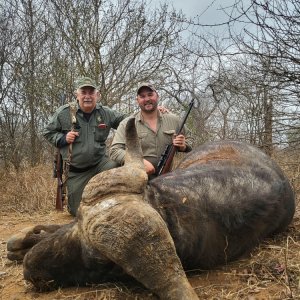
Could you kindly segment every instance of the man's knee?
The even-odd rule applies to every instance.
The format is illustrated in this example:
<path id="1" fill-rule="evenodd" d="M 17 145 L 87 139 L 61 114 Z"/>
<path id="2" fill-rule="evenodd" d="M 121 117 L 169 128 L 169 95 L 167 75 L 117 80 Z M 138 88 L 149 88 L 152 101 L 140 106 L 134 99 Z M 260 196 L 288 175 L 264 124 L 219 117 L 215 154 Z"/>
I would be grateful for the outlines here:
<path id="1" fill-rule="evenodd" d="M 74 193 L 72 193 L 68 195 L 68 202 L 67 207 L 68 211 L 72 216 L 76 216 L 77 211 L 79 207 L 82 195 L 78 195 Z"/>
<path id="2" fill-rule="evenodd" d="M 73 216 L 76 216 L 77 211 L 79 207 L 85 185 L 89 178 L 82 177 L 76 176 L 77 177 L 71 176 L 73 177 L 69 178 L 67 182 L 68 198 L 67 208 L 69 213 Z"/>

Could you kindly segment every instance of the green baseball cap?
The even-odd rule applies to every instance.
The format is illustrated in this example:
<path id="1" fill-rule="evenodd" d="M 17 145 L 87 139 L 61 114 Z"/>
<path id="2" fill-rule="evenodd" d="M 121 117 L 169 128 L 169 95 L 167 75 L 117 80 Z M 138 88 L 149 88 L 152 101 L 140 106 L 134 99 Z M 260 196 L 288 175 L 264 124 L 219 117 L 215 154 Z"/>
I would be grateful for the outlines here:
<path id="1" fill-rule="evenodd" d="M 138 87 L 137 91 L 137 95 L 139 94 L 142 88 L 146 87 L 153 91 L 153 92 L 157 92 L 156 89 L 153 84 L 146 82 L 145 83 L 141 83 Z"/>
<path id="2" fill-rule="evenodd" d="M 84 87 L 91 87 L 95 89 L 97 89 L 97 85 L 95 81 L 92 79 L 88 77 L 81 77 L 77 79 L 76 78 L 75 84 L 75 88 L 76 90 Z"/>

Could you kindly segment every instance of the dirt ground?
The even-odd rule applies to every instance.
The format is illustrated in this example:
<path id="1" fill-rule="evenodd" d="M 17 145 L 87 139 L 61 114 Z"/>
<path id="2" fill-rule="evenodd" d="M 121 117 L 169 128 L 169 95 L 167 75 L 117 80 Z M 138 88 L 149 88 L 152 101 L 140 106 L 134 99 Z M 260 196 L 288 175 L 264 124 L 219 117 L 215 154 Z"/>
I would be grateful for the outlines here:
<path id="1" fill-rule="evenodd" d="M 299 285 L 300 281 L 300 261 L 299 257 L 300 249 L 299 241 L 300 237 L 300 220 L 297 213 L 292 223 L 286 232 L 272 239 L 266 241 L 252 252 L 249 256 L 215 270 L 205 271 L 195 270 L 188 272 L 188 277 L 200 299 L 246 299 L 250 300 L 267 299 L 300 299 Z M 51 211 L 48 215 L 31 215 L 16 213 L 6 213 L 1 215 L 0 224 L 1 265 L 0 270 L 0 300 L 17 300 L 38 299 L 42 300 L 65 299 L 76 299 L 80 300 L 95 299 L 157 299 L 153 294 L 135 282 L 124 283 L 120 282 L 84 287 L 77 287 L 62 289 L 46 293 L 37 293 L 31 285 L 23 280 L 22 265 L 11 262 L 6 258 L 6 242 L 9 237 L 26 227 L 38 224 L 61 224 L 70 222 L 73 218 L 66 212 Z"/>

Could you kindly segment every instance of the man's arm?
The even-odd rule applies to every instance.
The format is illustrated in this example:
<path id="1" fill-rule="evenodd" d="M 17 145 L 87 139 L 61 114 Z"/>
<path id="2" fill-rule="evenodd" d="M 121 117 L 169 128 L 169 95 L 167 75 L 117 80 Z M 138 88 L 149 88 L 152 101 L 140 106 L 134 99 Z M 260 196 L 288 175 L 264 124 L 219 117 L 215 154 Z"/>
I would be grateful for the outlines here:
<path id="1" fill-rule="evenodd" d="M 53 116 L 51 117 L 49 122 L 45 128 L 44 129 L 42 133 L 45 139 L 54 146 L 57 147 L 61 147 L 60 143 L 59 142 L 64 139 L 65 135 L 65 134 L 61 132 L 61 125 L 58 119 L 58 112 L 55 112 Z"/>
<path id="2" fill-rule="evenodd" d="M 126 142 L 125 135 L 125 129 L 127 121 L 127 119 L 120 123 L 116 131 L 110 148 L 109 155 L 111 159 L 117 162 L 122 165 L 124 164 L 125 154 L 125 140 Z"/>
<path id="3" fill-rule="evenodd" d="M 125 164 L 124 163 L 125 157 L 125 129 L 128 119 L 122 121 L 119 126 L 115 133 L 111 146 L 109 155 L 111 159 L 117 162 L 121 165 Z M 143 159 L 145 170 L 148 174 L 154 174 L 155 172 L 155 168 L 150 162 L 145 159 Z"/>
<path id="4" fill-rule="evenodd" d="M 115 111 L 115 110 L 110 109 L 110 113 L 112 118 L 111 126 L 113 129 L 117 129 L 118 128 L 120 123 L 127 117 L 130 115 L 126 114 L 123 114 L 125 113 Z"/>

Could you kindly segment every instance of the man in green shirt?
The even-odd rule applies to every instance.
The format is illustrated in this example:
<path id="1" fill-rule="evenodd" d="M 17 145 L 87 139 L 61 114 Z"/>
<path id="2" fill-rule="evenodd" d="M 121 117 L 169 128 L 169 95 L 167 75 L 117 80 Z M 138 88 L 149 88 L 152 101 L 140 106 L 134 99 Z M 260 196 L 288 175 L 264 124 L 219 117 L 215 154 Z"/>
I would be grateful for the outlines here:
<path id="1" fill-rule="evenodd" d="M 121 122 L 115 134 L 110 150 L 110 158 L 120 164 L 124 164 L 125 150 L 125 130 L 126 124 L 129 118 L 135 117 L 135 121 L 138 135 L 140 139 L 144 158 L 144 163 L 146 171 L 150 179 L 155 178 L 156 168 L 161 156 L 168 144 L 172 143 L 181 152 L 187 152 L 191 151 L 191 139 L 185 137 L 187 130 L 185 127 L 181 135 L 174 135 L 182 120 L 177 116 L 171 113 L 161 114 L 158 108 L 159 95 L 153 85 L 149 83 L 142 83 L 137 90 L 137 101 L 140 108 L 140 111 L 133 116 L 127 118 Z"/>
<path id="2" fill-rule="evenodd" d="M 111 128 L 116 129 L 120 123 L 127 115 L 115 111 L 97 102 L 100 95 L 95 81 L 88 77 L 82 77 L 77 80 L 75 84 L 77 102 L 66 104 L 58 108 L 51 118 L 49 123 L 44 130 L 43 135 L 51 144 L 60 149 L 63 160 L 69 164 L 69 170 L 66 175 L 66 180 L 68 199 L 68 209 L 71 215 L 75 216 L 81 200 L 83 190 L 88 181 L 95 175 L 101 172 L 118 166 L 118 163 L 109 159 L 106 153 L 106 141 Z"/>

